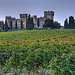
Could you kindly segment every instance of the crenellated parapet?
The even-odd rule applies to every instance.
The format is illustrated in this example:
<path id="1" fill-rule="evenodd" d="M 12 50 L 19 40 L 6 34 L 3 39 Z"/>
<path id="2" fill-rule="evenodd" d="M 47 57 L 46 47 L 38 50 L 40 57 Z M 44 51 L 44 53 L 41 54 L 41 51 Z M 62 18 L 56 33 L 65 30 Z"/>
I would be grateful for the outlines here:
<path id="1" fill-rule="evenodd" d="M 54 20 L 54 12 L 52 11 L 44 11 L 44 17 L 45 19 L 48 18 L 52 20 Z"/>
<path id="2" fill-rule="evenodd" d="M 23 23 L 23 28 L 27 29 L 26 28 L 26 23 L 29 16 L 28 15 L 29 14 L 24 13 L 26 14 L 19 14 L 19 17 L 21 18 L 17 19 L 15 17 L 7 16 L 5 17 L 5 21 L 6 20 L 9 27 L 10 27 L 10 21 L 12 21 L 12 25 L 14 29 L 15 27 L 15 23 L 17 20 L 17 25 L 19 30 L 21 27 L 21 19 Z M 39 19 L 38 19 L 37 15 L 30 16 L 32 18 L 33 18 L 34 27 L 37 28 L 38 28 L 38 24 L 39 26 L 39 28 L 43 28 L 44 23 L 45 19 L 49 18 L 50 19 L 54 21 L 54 11 L 44 11 L 44 16 L 43 17 L 39 17 Z"/>

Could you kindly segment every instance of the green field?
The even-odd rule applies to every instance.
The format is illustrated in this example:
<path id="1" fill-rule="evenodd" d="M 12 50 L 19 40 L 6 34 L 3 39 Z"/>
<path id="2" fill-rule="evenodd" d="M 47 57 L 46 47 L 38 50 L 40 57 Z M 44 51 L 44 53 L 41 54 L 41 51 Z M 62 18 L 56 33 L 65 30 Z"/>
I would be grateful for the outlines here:
<path id="1" fill-rule="evenodd" d="M 53 75 L 67 75 L 71 74 L 73 75 L 75 72 L 75 29 L 60 29 L 62 30 L 55 29 L 57 30 L 52 29 L 50 30 L 29 30 L 17 31 L 5 32 L 1 32 L 0 35 L 0 62 L 2 66 L 5 66 L 7 72 L 10 68 L 18 68 L 22 70 L 24 68 L 25 68 L 29 71 L 33 72 L 37 70 L 37 68 L 39 69 L 40 65 L 43 69 L 45 68 L 49 70 L 53 70 Z M 6 60 L 8 60 L 7 62 L 6 64 Z"/>

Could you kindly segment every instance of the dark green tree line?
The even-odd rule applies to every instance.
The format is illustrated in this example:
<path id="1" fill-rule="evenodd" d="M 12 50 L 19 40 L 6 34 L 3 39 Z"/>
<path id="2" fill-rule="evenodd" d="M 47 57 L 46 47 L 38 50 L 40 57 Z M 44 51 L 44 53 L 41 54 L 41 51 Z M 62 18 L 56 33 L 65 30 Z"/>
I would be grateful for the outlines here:
<path id="1" fill-rule="evenodd" d="M 48 17 L 45 21 L 44 26 L 43 24 L 44 29 L 45 27 L 48 28 L 53 28 L 53 20 L 50 20 Z"/>
<path id="2" fill-rule="evenodd" d="M 12 29 L 12 21 L 10 21 L 10 29 Z"/>
<path id="3" fill-rule="evenodd" d="M 15 29 L 18 29 L 17 24 L 17 20 L 15 23 Z"/>
<path id="4" fill-rule="evenodd" d="M 23 23 L 21 19 L 21 29 L 23 29 Z"/>
<path id="5" fill-rule="evenodd" d="M 26 24 L 26 29 L 28 30 L 32 30 L 34 28 L 33 17 L 32 19 L 30 14 L 29 14 Z"/>
<path id="6" fill-rule="evenodd" d="M 6 20 L 5 19 L 4 31 L 8 31 L 8 25 Z"/>
<path id="7" fill-rule="evenodd" d="M 64 22 L 64 29 L 68 29 L 69 27 L 68 21 L 67 18 Z"/>

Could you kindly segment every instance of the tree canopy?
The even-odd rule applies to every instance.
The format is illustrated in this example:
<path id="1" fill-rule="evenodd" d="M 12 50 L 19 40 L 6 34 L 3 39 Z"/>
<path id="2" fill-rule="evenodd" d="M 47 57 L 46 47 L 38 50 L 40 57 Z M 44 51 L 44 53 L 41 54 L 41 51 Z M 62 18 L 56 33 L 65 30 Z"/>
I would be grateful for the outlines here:
<path id="1" fill-rule="evenodd" d="M 17 20 L 15 23 L 15 29 L 18 29 L 17 24 Z"/>
<path id="2" fill-rule="evenodd" d="M 53 24 L 53 28 L 56 29 L 60 29 L 60 25 L 61 27 L 60 22 L 59 24 L 56 20 Z"/>
<path id="3" fill-rule="evenodd" d="M 34 27 L 33 18 L 30 17 L 30 13 L 26 23 L 26 29 L 28 30 L 32 30 Z"/>
<path id="4" fill-rule="evenodd" d="M 12 29 L 12 21 L 10 21 L 10 29 Z"/>
<path id="5" fill-rule="evenodd" d="M 48 28 L 52 28 L 53 26 L 53 20 L 50 20 L 48 17 L 45 21 L 44 25 L 42 26 Z"/>
<path id="6" fill-rule="evenodd" d="M 3 27 L 4 23 L 3 21 L 0 21 L 0 27 Z"/>
<path id="7" fill-rule="evenodd" d="M 5 19 L 4 31 L 8 31 L 8 25 L 6 20 Z"/>

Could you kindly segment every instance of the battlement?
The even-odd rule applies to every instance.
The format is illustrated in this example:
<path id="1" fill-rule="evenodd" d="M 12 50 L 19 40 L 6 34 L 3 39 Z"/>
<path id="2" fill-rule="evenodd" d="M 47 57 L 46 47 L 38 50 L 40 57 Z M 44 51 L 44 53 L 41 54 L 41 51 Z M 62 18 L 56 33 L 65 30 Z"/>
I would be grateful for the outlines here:
<path id="1" fill-rule="evenodd" d="M 6 20 L 11 19 L 11 16 L 5 16 L 5 18 Z"/>
<path id="2" fill-rule="evenodd" d="M 49 13 L 51 11 L 44 11 L 44 13 Z"/>
<path id="3" fill-rule="evenodd" d="M 20 18 L 27 18 L 28 14 L 20 14 Z"/>
<path id="4" fill-rule="evenodd" d="M 33 18 L 37 18 L 37 15 L 33 15 Z"/>
<path id="5" fill-rule="evenodd" d="M 14 17 L 10 19 L 15 20 L 17 19 Z"/>
<path id="6" fill-rule="evenodd" d="M 37 15 L 30 16 L 32 15 L 28 14 L 24 13 L 26 14 L 19 14 L 19 17 L 21 18 L 17 19 L 15 17 L 7 16 L 5 17 L 5 21 L 6 20 L 9 27 L 10 27 L 10 21 L 12 21 L 12 25 L 14 29 L 15 27 L 15 22 L 17 22 L 18 29 L 19 28 L 21 28 L 21 23 L 20 23 L 22 19 L 23 24 L 23 28 L 26 28 L 26 23 L 29 17 L 32 18 L 33 18 L 34 27 L 37 28 L 38 28 L 38 24 L 39 26 L 39 28 L 43 28 L 44 22 L 48 17 L 49 19 L 54 21 L 54 11 L 44 11 L 44 16 L 43 17 L 39 17 L 39 20 L 37 16 Z"/>
<path id="7" fill-rule="evenodd" d="M 54 12 L 52 11 L 44 11 L 44 15 L 50 15 L 54 16 Z"/>
<path id="8" fill-rule="evenodd" d="M 44 13 L 50 13 L 55 11 L 44 11 Z"/>

